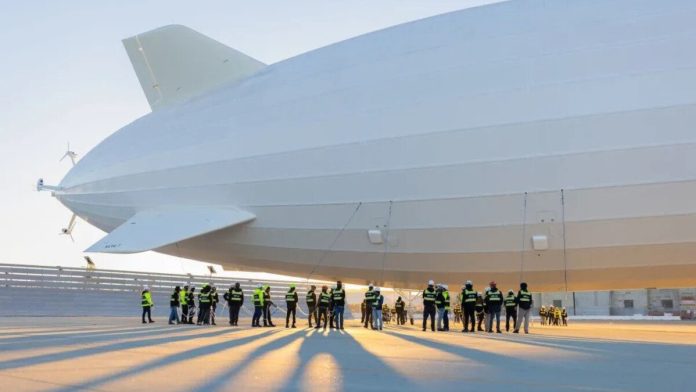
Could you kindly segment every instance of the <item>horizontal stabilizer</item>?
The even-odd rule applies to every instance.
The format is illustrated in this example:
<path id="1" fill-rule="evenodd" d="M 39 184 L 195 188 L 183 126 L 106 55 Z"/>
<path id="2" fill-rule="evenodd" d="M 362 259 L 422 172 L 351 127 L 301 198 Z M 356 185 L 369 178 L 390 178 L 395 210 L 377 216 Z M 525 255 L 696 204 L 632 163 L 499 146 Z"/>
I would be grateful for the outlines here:
<path id="1" fill-rule="evenodd" d="M 243 79 L 255 73 L 267 65 L 187 27 L 179 25 L 169 25 L 125 39 L 123 43 L 152 110 L 158 109 L 187 100 L 206 91 L 230 82 Z"/>
<path id="2" fill-rule="evenodd" d="M 248 222 L 255 218 L 254 214 L 240 209 L 229 207 L 169 207 L 143 211 L 136 214 L 99 241 L 86 250 L 86 252 L 113 253 L 137 253 L 155 249 L 224 228 Z"/>

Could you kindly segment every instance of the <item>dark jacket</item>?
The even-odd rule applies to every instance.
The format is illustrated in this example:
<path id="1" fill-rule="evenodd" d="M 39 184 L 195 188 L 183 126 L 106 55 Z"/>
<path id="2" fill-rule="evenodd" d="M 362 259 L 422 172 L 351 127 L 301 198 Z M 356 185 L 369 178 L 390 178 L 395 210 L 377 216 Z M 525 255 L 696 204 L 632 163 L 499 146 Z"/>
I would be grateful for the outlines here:
<path id="1" fill-rule="evenodd" d="M 493 313 L 500 312 L 502 306 L 503 300 L 503 295 L 501 291 L 496 288 L 492 288 L 492 289 L 488 291 L 484 299 L 485 304 L 490 312 Z"/>

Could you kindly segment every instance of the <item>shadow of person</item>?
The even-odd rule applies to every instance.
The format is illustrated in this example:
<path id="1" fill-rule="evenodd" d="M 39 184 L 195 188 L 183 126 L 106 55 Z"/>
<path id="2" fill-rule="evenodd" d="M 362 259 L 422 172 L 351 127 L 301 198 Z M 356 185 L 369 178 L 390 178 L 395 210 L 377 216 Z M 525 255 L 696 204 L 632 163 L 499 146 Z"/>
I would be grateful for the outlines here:
<path id="1" fill-rule="evenodd" d="M 383 386 L 385 381 L 393 385 L 405 385 L 411 381 L 396 371 L 385 362 L 368 351 L 349 333 L 342 331 L 330 331 L 326 333 L 313 330 L 308 332 L 299 330 L 260 346 L 249 355 L 250 360 L 210 378 L 207 383 L 195 387 L 192 391 L 199 391 L 204 390 L 209 392 L 226 391 L 236 378 L 251 368 L 254 363 L 254 358 L 260 358 L 265 355 L 300 340 L 300 344 L 294 365 L 294 370 L 278 388 L 282 390 L 304 389 L 306 380 L 301 376 L 314 373 L 307 368 L 316 364 L 311 362 L 324 354 L 328 355 L 336 366 L 336 374 L 331 376 L 339 385 L 321 385 L 332 390 L 344 389 L 349 390 L 365 389 L 370 379 L 380 378 L 379 383 Z M 327 368 L 321 368 L 319 372 L 326 372 Z"/>
<path id="2" fill-rule="evenodd" d="M 111 374 L 68 387 L 53 390 L 53 392 L 65 392 L 85 389 L 90 390 L 104 384 L 135 376 L 167 366 L 181 362 L 191 360 L 191 358 L 197 358 L 244 345 L 252 342 L 257 339 L 274 334 L 278 331 L 264 330 L 258 333 L 236 339 L 229 340 L 219 343 L 207 345 L 184 351 L 158 359 L 138 365 L 113 374 Z"/>

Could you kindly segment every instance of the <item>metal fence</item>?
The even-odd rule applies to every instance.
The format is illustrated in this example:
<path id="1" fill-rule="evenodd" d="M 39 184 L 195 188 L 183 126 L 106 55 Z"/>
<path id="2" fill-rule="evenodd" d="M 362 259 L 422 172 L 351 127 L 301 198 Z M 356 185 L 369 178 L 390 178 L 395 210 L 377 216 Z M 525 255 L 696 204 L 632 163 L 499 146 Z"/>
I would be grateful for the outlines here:
<path id="1" fill-rule="evenodd" d="M 155 305 L 153 312 L 154 316 L 165 317 L 169 314 L 169 299 L 175 286 L 194 285 L 199 290 L 205 283 L 217 286 L 221 302 L 218 308 L 218 317 L 224 316 L 224 301 L 222 297 L 229 287 L 239 282 L 245 294 L 245 303 L 242 314 L 251 314 L 252 310 L 251 294 L 258 284 L 270 285 L 272 301 L 279 306 L 276 312 L 284 316 L 285 294 L 291 284 L 295 284 L 300 300 L 298 315 L 306 314 L 306 309 L 302 303 L 309 285 L 315 284 L 319 287 L 325 283 L 316 281 L 256 280 L 208 276 L 134 272 L 130 271 L 100 270 L 81 268 L 38 266 L 34 265 L 0 264 L 0 316 L 115 316 L 138 315 L 140 307 L 140 295 L 144 285 L 149 286 Z"/>

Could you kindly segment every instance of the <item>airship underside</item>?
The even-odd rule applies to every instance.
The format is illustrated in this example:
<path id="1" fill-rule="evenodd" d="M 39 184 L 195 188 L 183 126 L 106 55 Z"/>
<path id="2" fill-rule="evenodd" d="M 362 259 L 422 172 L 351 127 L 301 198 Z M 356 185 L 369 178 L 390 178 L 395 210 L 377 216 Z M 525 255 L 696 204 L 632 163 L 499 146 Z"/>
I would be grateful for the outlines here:
<path id="1" fill-rule="evenodd" d="M 151 250 L 241 269 L 414 288 L 430 278 L 449 283 L 496 280 L 506 289 L 524 280 L 535 290 L 571 290 L 692 286 L 696 284 L 696 56 L 696 4 L 689 1 L 634 0 L 566 2 L 519 0 L 463 10 L 417 21 L 356 37 L 269 66 L 182 26 L 168 26 L 123 40 L 153 111 L 111 135 L 75 165 L 53 194 L 80 217 L 109 233 L 88 251 L 129 253 Z"/>

